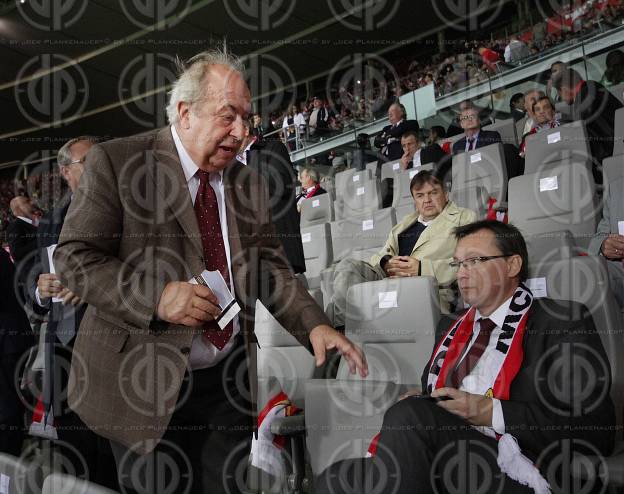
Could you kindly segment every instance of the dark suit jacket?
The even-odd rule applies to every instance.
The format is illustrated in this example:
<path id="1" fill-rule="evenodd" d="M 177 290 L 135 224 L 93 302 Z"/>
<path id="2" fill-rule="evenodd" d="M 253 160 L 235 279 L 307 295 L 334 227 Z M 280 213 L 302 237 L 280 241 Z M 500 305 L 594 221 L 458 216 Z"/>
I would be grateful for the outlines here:
<path id="1" fill-rule="evenodd" d="M 599 83 L 594 81 L 585 81 L 572 105 L 572 111 L 574 119 L 581 119 L 585 121 L 592 154 L 593 158 L 600 164 L 604 158 L 613 155 L 614 135 L 614 123 L 616 110 L 622 107 L 622 103 L 610 92 Z"/>
<path id="2" fill-rule="evenodd" d="M 48 261 L 42 259 L 42 249 L 58 243 L 64 221 L 70 205 L 70 194 L 62 199 L 58 206 L 42 217 L 39 223 L 37 235 L 37 247 L 39 255 L 37 259 L 37 265 L 34 269 L 36 275 L 29 281 L 30 287 L 30 296 L 34 312 L 42 316 L 46 315 L 50 310 L 51 304 L 46 307 L 42 307 L 36 302 L 35 291 L 39 274 L 48 273 Z M 74 325 L 77 332 L 87 306 L 83 304 L 76 308 L 70 305 L 64 306 L 57 311 L 53 311 L 54 317 L 59 316 L 71 321 Z"/>
<path id="3" fill-rule="evenodd" d="M 288 260 L 296 273 L 305 273 L 305 259 L 301 239 L 299 223 L 300 219 L 295 200 L 296 177 L 286 147 L 281 141 L 272 139 L 258 141 L 252 145 L 247 155 L 247 165 L 263 177 L 268 186 L 271 216 L 277 234 L 280 239 Z"/>
<path id="4" fill-rule="evenodd" d="M 7 226 L 7 240 L 11 254 L 15 263 L 15 275 L 21 290 L 25 290 L 27 287 L 28 278 L 34 265 L 36 260 L 37 234 L 37 227 L 34 226 L 18 218 L 17 218 Z"/>
<path id="5" fill-rule="evenodd" d="M 421 165 L 431 164 L 437 165 L 446 155 L 442 149 L 438 144 L 432 144 L 434 145 L 427 146 L 421 149 L 420 155 L 420 159 Z M 409 168 L 413 168 L 413 160 L 408 167 Z"/>
<path id="6" fill-rule="evenodd" d="M 553 457 L 561 452 L 559 440 L 580 439 L 592 445 L 603 455 L 610 455 L 614 442 L 614 433 L 608 428 L 615 425 L 614 405 L 609 394 L 611 378 L 607 356 L 590 314 L 585 307 L 577 303 L 535 298 L 530 311 L 523 343 L 524 355 L 521 368 L 511 385 L 509 400 L 501 400 L 506 432 L 512 434 L 518 441 L 523 454 L 534 461 L 552 445 L 551 452 L 538 467 L 543 474 Z M 557 375 L 557 382 L 572 386 L 572 382 L 579 382 L 581 370 L 569 364 L 571 358 L 588 365 L 585 371 L 590 375 L 595 376 L 586 395 L 582 399 L 577 395 L 561 389 L 553 390 L 548 380 L 551 375 Z M 438 325 L 436 333 L 436 345 L 454 321 L 445 316 Z M 422 374 L 422 387 L 426 390 L 429 367 Z"/>
<path id="7" fill-rule="evenodd" d="M 69 405 L 89 427 L 127 447 L 139 444 L 139 454 L 152 451 L 168 426 L 188 364 L 192 340 L 202 330 L 155 321 L 155 312 L 164 287 L 171 281 L 186 281 L 205 270 L 201 237 L 189 191 L 170 128 L 166 128 L 139 135 L 110 141 L 93 146 L 87 155 L 85 171 L 69 208 L 54 257 L 62 283 L 89 303 L 74 345 L 74 352 L 83 358 L 72 360 L 71 378 L 75 384 L 69 391 Z M 310 349 L 309 332 L 319 324 L 330 324 L 329 320 L 292 273 L 270 219 L 267 187 L 260 175 L 247 166 L 235 161 L 223 170 L 223 181 L 234 292 L 242 311 L 239 318 L 249 365 L 250 396 L 254 415 L 257 392 L 257 375 L 255 365 L 256 338 L 254 333 L 255 305 L 260 293 L 279 321 L 303 345 Z M 159 373 L 143 372 L 146 367 L 167 365 L 166 384 L 156 381 Z M 163 389 L 163 393 L 139 393 L 137 387 L 141 390 Z"/>
<path id="8" fill-rule="evenodd" d="M 475 149 L 487 146 L 495 143 L 502 142 L 500 134 L 496 131 L 490 131 L 481 129 L 476 142 Z M 464 136 L 453 144 L 452 151 L 453 155 L 465 152 L 466 144 L 466 137 Z"/>
<path id="9" fill-rule="evenodd" d="M 382 150 L 382 155 L 386 157 L 388 161 L 399 160 L 403 154 L 402 146 L 400 141 L 403 134 L 408 130 L 419 131 L 419 126 L 417 120 L 403 120 L 395 127 L 389 125 L 383 128 L 382 132 L 375 137 L 374 142 L 374 146 Z M 395 140 L 389 143 L 390 139 L 395 139 Z"/>
<path id="10" fill-rule="evenodd" d="M 14 377 L 17 370 L 17 364 L 22 356 L 34 343 L 34 338 L 26 315 L 16 296 L 13 284 L 14 272 L 14 267 L 9 255 L 4 249 L 0 249 L 0 424 L 10 423 L 11 418 L 20 417 L 24 410 L 24 406 L 21 402 L 16 390 Z M 8 434 L 7 430 L 3 430 L 2 434 Z"/>
<path id="11" fill-rule="evenodd" d="M 16 296 L 13 282 L 15 270 L 8 253 L 4 249 L 0 249 L 0 355 L 11 354 L 20 354 L 26 350 L 34 343 L 31 328 L 25 313 Z"/>

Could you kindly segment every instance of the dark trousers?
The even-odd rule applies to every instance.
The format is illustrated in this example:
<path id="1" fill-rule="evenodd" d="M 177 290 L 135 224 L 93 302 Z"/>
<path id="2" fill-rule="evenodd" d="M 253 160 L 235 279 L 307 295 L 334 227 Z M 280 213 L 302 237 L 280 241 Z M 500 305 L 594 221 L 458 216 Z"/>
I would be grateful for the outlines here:
<path id="1" fill-rule="evenodd" d="M 22 374 L 18 368 L 19 360 L 22 355 L 9 353 L 0 355 L 0 452 L 10 454 L 16 456 L 20 456 L 24 435 L 24 416 L 25 408 L 21 401 L 16 388 L 16 377 Z"/>
<path id="2" fill-rule="evenodd" d="M 52 406 L 54 417 L 54 422 L 57 432 L 58 440 L 52 442 L 52 448 L 50 452 L 55 455 L 55 461 L 60 464 L 64 472 L 113 489 L 117 489 L 116 468 L 109 442 L 89 429 L 79 416 L 70 409 L 67 400 L 69 385 L 69 373 L 72 356 L 72 347 L 59 344 L 54 346 L 54 390 Z"/>
<path id="3" fill-rule="evenodd" d="M 477 431 L 460 418 L 440 408 L 433 402 L 419 398 L 407 398 L 392 406 L 385 415 L 375 457 L 341 461 L 327 468 L 316 480 L 316 493 L 330 493 L 335 494 L 351 492 L 368 493 L 408 494 L 416 493 L 421 494 L 450 492 L 479 493 L 529 494 L 533 491 L 511 479 L 501 472 L 497 462 L 497 441 Z"/>
<path id="4" fill-rule="evenodd" d="M 120 466 L 120 481 L 124 486 L 123 491 L 141 494 L 178 493 L 237 493 L 242 491 L 246 484 L 246 472 L 252 434 L 251 408 L 249 403 L 246 355 L 241 340 L 229 355 L 215 367 L 189 372 L 186 376 L 180 391 L 178 406 L 162 439 L 151 454 L 142 456 L 134 455 L 129 461 L 125 460 Z M 114 454 L 123 458 L 122 446 L 113 443 Z"/>

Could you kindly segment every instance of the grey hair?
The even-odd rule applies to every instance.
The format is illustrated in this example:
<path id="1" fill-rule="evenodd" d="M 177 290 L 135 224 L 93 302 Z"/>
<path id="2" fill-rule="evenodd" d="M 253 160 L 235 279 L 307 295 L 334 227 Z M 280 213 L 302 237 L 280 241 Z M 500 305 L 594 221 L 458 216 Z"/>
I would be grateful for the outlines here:
<path id="1" fill-rule="evenodd" d="M 309 167 L 305 167 L 300 171 L 306 171 L 308 175 L 315 183 L 319 183 L 320 179 L 319 173 L 316 169 Z"/>
<path id="2" fill-rule="evenodd" d="M 88 135 L 84 135 L 68 140 L 59 150 L 57 154 L 57 162 L 58 166 L 65 166 L 69 165 L 72 160 L 70 148 L 75 144 L 82 141 L 86 141 L 92 144 L 98 143 L 101 140 L 97 137 Z"/>
<path id="3" fill-rule="evenodd" d="M 179 119 L 177 107 L 179 102 L 186 102 L 192 105 L 205 97 L 206 86 L 202 83 L 210 67 L 216 65 L 223 65 L 234 71 L 243 75 L 244 70 L 244 66 L 241 59 L 227 52 L 215 49 L 202 52 L 194 56 L 185 62 L 178 59 L 176 61 L 179 73 L 178 79 L 173 83 L 173 87 L 169 93 L 169 100 L 166 110 L 168 121 L 171 125 L 179 123 Z"/>

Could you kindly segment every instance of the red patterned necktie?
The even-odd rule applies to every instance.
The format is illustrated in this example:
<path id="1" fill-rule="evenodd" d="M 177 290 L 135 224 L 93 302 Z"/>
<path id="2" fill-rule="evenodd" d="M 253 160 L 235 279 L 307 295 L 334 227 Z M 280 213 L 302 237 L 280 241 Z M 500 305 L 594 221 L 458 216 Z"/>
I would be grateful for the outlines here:
<path id="1" fill-rule="evenodd" d="M 455 368 L 450 377 L 450 387 L 458 389 L 466 376 L 470 374 L 478 362 L 489 342 L 491 333 L 496 325 L 491 319 L 485 318 L 479 318 L 480 327 L 479 334 L 465 356 Z"/>
<path id="2" fill-rule="evenodd" d="M 209 181 L 209 173 L 202 170 L 196 171 L 200 181 L 194 207 L 202 242 L 205 265 L 207 270 L 220 272 L 227 284 L 231 288 L 227 258 L 222 234 L 217 197 L 214 190 Z M 203 338 L 211 343 L 219 350 L 223 349 L 232 336 L 233 326 L 232 320 L 222 331 L 215 320 L 204 324 Z"/>

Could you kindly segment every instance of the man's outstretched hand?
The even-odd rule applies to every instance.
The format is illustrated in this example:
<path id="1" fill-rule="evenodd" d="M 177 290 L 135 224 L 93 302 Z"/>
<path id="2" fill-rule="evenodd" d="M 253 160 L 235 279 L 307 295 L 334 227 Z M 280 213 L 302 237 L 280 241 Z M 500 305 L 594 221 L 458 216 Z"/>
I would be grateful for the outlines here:
<path id="1" fill-rule="evenodd" d="M 348 339 L 333 328 L 327 325 L 318 325 L 310 333 L 309 338 L 313 348 L 317 366 L 322 366 L 326 359 L 326 351 L 336 349 L 346 361 L 349 367 L 351 374 L 355 374 L 357 370 L 362 378 L 368 376 L 368 368 L 366 360 L 362 350 Z"/>

